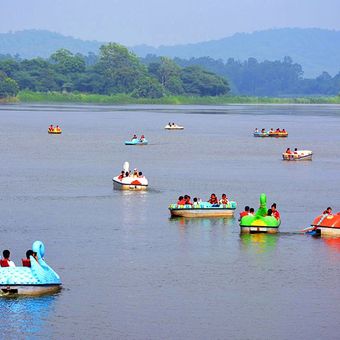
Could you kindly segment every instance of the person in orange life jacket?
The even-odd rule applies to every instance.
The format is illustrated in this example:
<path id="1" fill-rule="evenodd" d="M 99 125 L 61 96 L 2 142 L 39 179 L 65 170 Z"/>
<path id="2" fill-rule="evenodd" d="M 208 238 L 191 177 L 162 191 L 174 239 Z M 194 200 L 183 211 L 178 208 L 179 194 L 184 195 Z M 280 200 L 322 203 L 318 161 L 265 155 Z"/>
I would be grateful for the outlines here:
<path id="1" fill-rule="evenodd" d="M 186 205 L 191 205 L 194 204 L 190 201 L 191 197 L 188 195 L 186 195 L 184 196 L 185 204 Z"/>
<path id="2" fill-rule="evenodd" d="M 240 213 L 240 219 L 245 216 L 249 215 L 249 210 L 250 210 L 249 206 L 245 206 L 244 211 Z"/>
<path id="3" fill-rule="evenodd" d="M 3 260 L 2 258 L 0 265 L 1 263 L 1 267 L 15 267 L 15 266 L 14 262 L 10 260 L 10 251 L 8 250 L 4 250 L 3 253 Z"/>
<path id="4" fill-rule="evenodd" d="M 226 195 L 227 194 L 222 194 L 222 196 L 219 202 L 220 204 L 227 205 L 228 203 L 228 199 Z"/>
<path id="5" fill-rule="evenodd" d="M 287 148 L 285 152 L 287 154 L 292 154 L 292 150 L 291 152 L 290 148 Z"/>
<path id="6" fill-rule="evenodd" d="M 219 202 L 217 196 L 213 193 L 212 193 L 208 202 L 213 205 L 218 204 L 219 204 Z"/>
<path id="7" fill-rule="evenodd" d="M 179 196 L 178 200 L 177 205 L 184 205 L 185 204 L 185 200 L 183 196 Z"/>
<path id="8" fill-rule="evenodd" d="M 277 211 L 276 206 L 277 208 L 276 203 L 274 203 L 271 205 L 272 215 L 273 216 L 278 220 L 280 219 L 280 214 L 278 210 Z"/>

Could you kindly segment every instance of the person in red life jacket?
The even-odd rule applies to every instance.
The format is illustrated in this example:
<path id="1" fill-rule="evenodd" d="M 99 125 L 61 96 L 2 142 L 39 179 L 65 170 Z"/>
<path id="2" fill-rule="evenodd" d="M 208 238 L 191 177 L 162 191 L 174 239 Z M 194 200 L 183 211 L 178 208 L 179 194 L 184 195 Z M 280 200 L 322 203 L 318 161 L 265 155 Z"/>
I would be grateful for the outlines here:
<path id="1" fill-rule="evenodd" d="M 287 148 L 285 152 L 287 154 L 292 154 L 292 150 L 291 152 L 290 148 Z"/>
<path id="2" fill-rule="evenodd" d="M 280 220 L 280 214 L 276 208 L 277 208 L 276 203 L 273 203 L 271 206 L 272 216 L 273 216 L 278 220 Z"/>
<path id="3" fill-rule="evenodd" d="M 279 127 L 278 129 L 277 127 L 276 132 L 276 133 L 280 133 L 281 132 Z"/>
<path id="4" fill-rule="evenodd" d="M 286 130 L 284 129 L 282 129 L 282 133 L 286 133 Z"/>
<path id="5" fill-rule="evenodd" d="M 184 205 L 185 204 L 185 200 L 183 196 L 179 196 L 178 200 L 177 205 Z"/>
<path id="6" fill-rule="evenodd" d="M 0 260 L 1 267 L 15 267 L 15 266 L 14 262 L 10 260 L 10 251 L 6 249 L 6 250 L 3 251 L 3 259 Z"/>
<path id="7" fill-rule="evenodd" d="M 323 214 L 332 215 L 332 209 L 333 208 L 329 207 L 323 212 Z"/>
<path id="8" fill-rule="evenodd" d="M 219 202 L 220 204 L 227 205 L 228 203 L 228 199 L 226 195 L 227 194 L 222 194 L 222 196 Z"/>
<path id="9" fill-rule="evenodd" d="M 22 265 L 25 267 L 31 267 L 30 255 L 31 256 L 33 256 L 34 252 L 33 254 L 33 251 L 30 249 L 26 251 L 26 259 L 22 259 Z"/>
<path id="10" fill-rule="evenodd" d="M 186 195 L 184 196 L 185 204 L 186 205 L 193 205 L 193 204 L 190 199 L 192 198 L 188 195 Z"/>
<path id="11" fill-rule="evenodd" d="M 54 128 L 52 124 L 51 124 L 48 130 L 51 132 L 53 132 Z"/>
<path id="12" fill-rule="evenodd" d="M 142 143 L 144 141 L 145 137 L 144 135 L 141 135 L 140 140 Z"/>
<path id="13" fill-rule="evenodd" d="M 249 215 L 249 210 L 250 210 L 249 206 L 245 206 L 244 211 L 240 213 L 240 219 L 241 221 L 242 217 Z"/>
<path id="14" fill-rule="evenodd" d="M 207 201 L 211 204 L 214 205 L 218 205 L 219 203 L 217 196 L 213 193 L 212 193 L 209 200 Z"/>
<path id="15" fill-rule="evenodd" d="M 119 180 L 121 180 L 125 177 L 124 176 L 125 173 L 123 169 L 118 177 Z"/>

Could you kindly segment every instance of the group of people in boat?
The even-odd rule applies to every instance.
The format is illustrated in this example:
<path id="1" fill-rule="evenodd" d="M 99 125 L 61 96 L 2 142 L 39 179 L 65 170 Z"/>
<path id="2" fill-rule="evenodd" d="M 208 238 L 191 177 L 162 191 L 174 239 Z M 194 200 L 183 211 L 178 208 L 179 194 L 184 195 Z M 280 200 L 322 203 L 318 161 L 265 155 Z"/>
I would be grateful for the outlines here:
<path id="1" fill-rule="evenodd" d="M 298 150 L 296 147 L 293 152 L 290 148 L 287 148 L 285 152 L 285 154 L 298 154 Z"/>
<path id="2" fill-rule="evenodd" d="M 61 132 L 61 127 L 60 129 L 59 125 L 56 125 L 55 127 L 51 124 L 48 129 L 49 132 Z"/>
<path id="3" fill-rule="evenodd" d="M 277 207 L 276 203 L 272 203 L 271 208 L 267 210 L 267 216 L 272 216 L 276 218 L 278 220 L 280 220 L 280 214 L 278 210 L 277 211 Z M 255 211 L 254 208 L 250 208 L 249 206 L 245 206 L 244 211 L 241 211 L 239 220 L 243 219 L 241 218 L 248 215 L 255 215 Z"/>
<path id="4" fill-rule="evenodd" d="M 202 201 L 200 198 L 194 197 L 192 202 L 191 198 L 188 194 L 183 196 L 179 196 L 177 203 L 177 205 L 184 205 L 199 206 Z M 218 207 L 221 205 L 226 205 L 229 203 L 227 195 L 223 193 L 220 200 L 213 192 L 207 202 L 211 204 L 214 207 Z"/>
<path id="5" fill-rule="evenodd" d="M 3 267 L 16 267 L 15 263 L 10 259 L 10 251 L 7 249 L 6 248 L 3 252 L 3 256 L 0 260 L 0 266 Z M 22 261 L 22 266 L 27 267 L 31 267 L 31 263 L 30 256 L 32 256 L 39 264 L 38 260 L 37 253 L 30 249 L 26 251 L 26 258 L 23 258 Z"/>
<path id="6" fill-rule="evenodd" d="M 136 168 L 135 168 L 132 173 L 130 169 L 129 171 L 122 170 L 119 176 L 118 177 L 119 180 L 122 180 L 124 178 L 144 178 L 143 173 Z"/>
<path id="7" fill-rule="evenodd" d="M 267 134 L 265 133 L 272 134 L 277 134 L 281 133 L 282 134 L 286 134 L 287 132 L 283 127 L 282 131 L 280 128 L 278 128 L 275 130 L 272 128 L 268 131 L 267 132 L 265 128 L 262 128 L 261 131 L 262 134 Z M 253 131 L 256 133 L 260 133 L 259 129 L 257 128 Z"/>
<path id="8" fill-rule="evenodd" d="M 135 133 L 131 139 L 131 141 L 138 139 L 138 137 Z M 139 139 L 140 142 L 144 142 L 145 138 L 144 134 L 143 136 L 142 134 L 141 137 Z"/>

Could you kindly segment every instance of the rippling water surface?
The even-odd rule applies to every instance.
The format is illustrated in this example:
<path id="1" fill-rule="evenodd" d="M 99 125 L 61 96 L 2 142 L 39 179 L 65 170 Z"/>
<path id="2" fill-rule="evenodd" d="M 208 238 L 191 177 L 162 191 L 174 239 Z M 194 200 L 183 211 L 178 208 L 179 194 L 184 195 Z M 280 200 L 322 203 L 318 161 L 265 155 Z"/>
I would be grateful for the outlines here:
<path id="1" fill-rule="evenodd" d="M 46 247 L 46 260 L 61 276 L 64 289 L 57 295 L 31 299 L 1 299 L 0 308 L 4 322 L 0 322 L 0 338 L 34 338 L 39 336 L 53 338 L 200 339 L 285 339 L 338 338 L 340 331 L 340 239 L 312 238 L 298 233 L 328 206 L 340 211 L 339 187 L 340 179 L 340 106 L 242 106 L 213 107 L 133 106 L 33 106 L 0 106 L 0 185 L 1 229 L 0 249 L 9 248 L 17 265 L 36 238 L 42 240 Z M 183 193 L 207 199 L 212 191 L 220 196 L 224 192 L 239 203 L 238 213 L 246 204 L 257 208 L 260 192 L 267 193 L 268 203 L 276 202 L 282 216 L 281 233 L 277 235 L 240 235 L 237 219 L 170 219 L 167 206 Z M 129 160 L 132 168 L 137 167 L 149 178 L 150 190 L 144 193 L 112 191 L 112 176 L 120 172 L 124 160 Z M 314 152 L 313 161 L 297 162 L 282 162 L 280 156 L 285 147 L 310 149 Z M 286 128 L 289 132 L 289 139 L 256 139 L 250 134 L 255 127 Z M 143 147 L 124 146 L 123 141 L 130 138 L 133 133 L 144 134 L 151 144 Z M 52 123 L 64 128 L 61 136 L 47 135 L 47 126 Z M 184 131 L 165 131 L 163 127 L 170 121 L 185 125 Z"/>

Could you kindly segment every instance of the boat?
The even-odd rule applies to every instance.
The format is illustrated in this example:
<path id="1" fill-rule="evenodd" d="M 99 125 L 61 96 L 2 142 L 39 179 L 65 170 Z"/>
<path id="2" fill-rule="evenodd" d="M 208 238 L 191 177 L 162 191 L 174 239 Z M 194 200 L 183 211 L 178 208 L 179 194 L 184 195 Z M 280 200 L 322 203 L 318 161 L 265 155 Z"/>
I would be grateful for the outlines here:
<path id="1" fill-rule="evenodd" d="M 274 131 L 263 131 L 265 132 L 259 131 L 255 131 L 253 134 L 254 137 L 279 137 L 285 138 L 283 137 L 288 137 L 288 132 L 284 131 L 283 133 L 282 131 L 278 132 L 273 130 Z"/>
<path id="2" fill-rule="evenodd" d="M 172 123 L 174 124 L 167 124 L 164 128 L 164 129 L 171 130 L 183 130 L 184 128 L 183 126 L 179 126 L 179 125 Z"/>
<path id="3" fill-rule="evenodd" d="M 254 137 L 269 137 L 269 134 L 267 132 L 263 132 L 257 131 L 259 132 L 255 132 L 253 133 Z"/>
<path id="4" fill-rule="evenodd" d="M 63 131 L 59 128 L 55 128 L 52 130 L 48 129 L 48 133 L 51 134 L 61 134 L 62 132 Z"/>
<path id="5" fill-rule="evenodd" d="M 196 218 L 203 217 L 232 217 L 237 206 L 236 202 L 230 201 L 225 205 L 219 204 L 221 205 L 213 205 L 208 202 L 202 202 L 195 205 L 184 205 L 170 204 L 169 207 L 170 213 L 172 217 L 192 217 Z"/>
<path id="6" fill-rule="evenodd" d="M 43 259 L 45 252 L 44 244 L 40 241 L 34 241 L 32 248 L 33 252 L 37 252 L 38 263 L 33 256 L 30 256 L 30 261 L 31 267 L 0 267 L 0 296 L 15 296 L 20 295 L 33 296 L 54 293 L 60 290 L 61 286 L 61 281 L 59 275 L 50 267 L 47 264 Z"/>
<path id="7" fill-rule="evenodd" d="M 340 212 L 336 214 L 322 214 L 316 217 L 312 223 L 311 224 L 311 228 L 307 228 L 309 229 L 308 233 L 314 235 L 319 235 L 340 236 Z"/>
<path id="8" fill-rule="evenodd" d="M 125 145 L 146 145 L 148 144 L 148 140 L 144 139 L 143 140 L 136 138 L 138 139 L 133 139 L 129 141 L 125 141 Z"/>
<path id="9" fill-rule="evenodd" d="M 312 160 L 312 158 L 313 152 L 309 150 L 297 150 L 293 152 L 295 153 L 283 153 L 282 156 L 283 160 L 290 161 L 308 160 Z"/>
<path id="10" fill-rule="evenodd" d="M 138 191 L 147 190 L 148 186 L 148 180 L 143 176 L 138 176 L 138 174 L 137 173 L 132 175 L 126 176 L 126 177 L 122 175 L 124 173 L 130 173 L 129 166 L 129 162 L 124 162 L 123 168 L 122 174 L 116 176 L 112 178 L 114 189 L 119 190 L 129 190 Z"/>
<path id="11" fill-rule="evenodd" d="M 266 196 L 263 192 L 260 196 L 260 206 L 255 215 L 248 215 L 241 217 L 240 223 L 241 233 L 277 233 L 280 225 L 281 221 L 272 216 L 266 216 L 268 211 L 266 203 Z"/>

